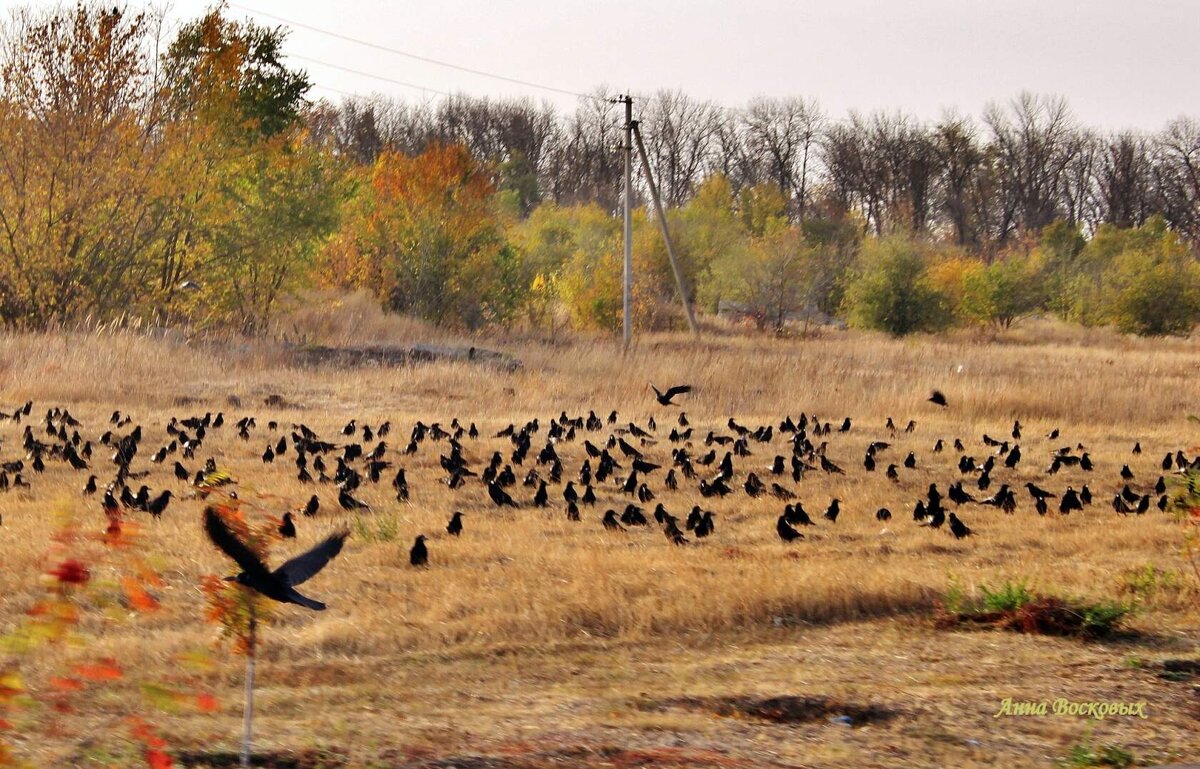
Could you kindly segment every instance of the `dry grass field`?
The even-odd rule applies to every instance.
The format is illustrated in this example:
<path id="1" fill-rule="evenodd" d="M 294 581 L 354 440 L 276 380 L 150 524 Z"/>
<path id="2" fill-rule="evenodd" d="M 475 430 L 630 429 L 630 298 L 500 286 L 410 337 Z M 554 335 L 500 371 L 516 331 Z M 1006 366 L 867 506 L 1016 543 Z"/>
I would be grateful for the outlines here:
<path id="1" fill-rule="evenodd" d="M 481 341 L 524 362 L 515 373 L 473 363 L 443 362 L 395 368 L 300 368 L 277 346 L 183 343 L 126 333 L 0 336 L 0 411 L 32 399 L 34 427 L 52 406 L 67 406 L 91 441 L 104 431 L 114 408 L 131 415 L 147 434 L 134 468 L 152 470 L 143 483 L 178 493 L 159 522 L 139 513 L 141 545 L 162 576 L 159 611 L 135 618 L 86 617 L 78 646 L 36 653 L 19 660 L 28 687 L 40 687 L 65 656 L 104 654 L 124 661 L 128 675 L 85 699 L 51 734 L 25 739 L 18 714 L 12 738 L 18 756 L 38 766 L 125 766 L 139 760 L 121 725 L 124 715 L 143 711 L 138 682 L 170 679 L 189 650 L 208 649 L 217 662 L 199 680 L 220 699 L 218 711 L 148 714 L 182 764 L 221 766 L 240 741 L 243 662 L 203 619 L 202 575 L 230 573 L 231 564 L 203 537 L 200 500 L 148 455 L 166 442 L 166 420 L 224 411 L 226 426 L 210 432 L 190 469 L 210 456 L 230 472 L 256 521 L 298 507 L 315 491 L 323 503 L 316 518 L 297 516 L 298 540 L 274 544 L 274 563 L 345 525 L 354 531 L 344 551 L 303 592 L 330 604 L 324 613 L 282 606 L 262 635 L 255 748 L 281 766 L 528 767 L 689 767 L 1052 766 L 1082 744 L 1118 747 L 1143 764 L 1200 759 L 1197 683 L 1161 678 L 1161 662 L 1200 655 L 1200 595 L 1182 552 L 1184 526 L 1168 512 L 1119 517 L 1109 505 L 1127 462 L 1140 490 L 1155 484 L 1164 452 L 1197 453 L 1200 429 L 1185 418 L 1200 407 L 1200 343 L 1193 339 L 1148 341 L 1032 324 L 994 340 L 970 336 L 900 341 L 832 330 L 810 340 L 760 340 L 731 335 L 644 337 L 625 358 L 610 341 Z M 577 523 L 567 520 L 560 486 L 551 485 L 548 509 L 531 507 L 533 488 L 510 488 L 522 507 L 498 512 L 478 479 L 451 491 L 437 460 L 448 444 L 427 439 L 414 456 L 401 455 L 414 421 L 476 423 L 483 436 L 463 443 L 470 467 L 481 472 L 493 451 L 512 451 L 497 431 L 538 417 L 541 427 L 518 480 L 532 467 L 551 418 L 589 411 L 659 428 L 643 451 L 665 467 L 649 478 L 658 498 L 681 522 L 694 503 L 716 513 L 716 533 L 674 548 L 654 525 L 614 533 L 601 527 L 601 514 L 631 501 L 609 482 Z M 735 494 L 703 500 L 690 480 L 673 493 L 661 485 L 673 445 L 666 438 L 682 407 L 695 429 L 692 455 L 702 455 L 708 430 L 727 435 L 730 416 L 751 429 L 805 413 L 854 428 L 822 437 L 845 476 L 811 472 L 798 484 L 765 471 L 774 455 L 791 453 L 784 434 L 736 459 Z M 25 488 L 0 494 L 0 617 L 10 631 L 39 596 L 57 508 L 70 508 L 84 527 L 104 528 L 99 498 L 80 495 L 87 475 L 55 460 Z M 933 615 L 953 584 L 972 596 L 1007 579 L 1022 580 L 1047 593 L 1135 604 L 1126 634 L 1100 641 L 935 627 Z M 351 418 L 372 426 L 391 420 L 388 460 L 407 469 L 412 499 L 397 503 L 388 480 L 356 491 L 373 513 L 342 512 L 334 486 L 300 484 L 291 453 L 264 465 L 261 451 L 301 421 L 332 442 Z M 1021 419 L 1024 460 L 1014 471 L 998 465 L 993 480 L 1019 489 L 1015 515 L 970 503 L 957 510 L 975 534 L 962 540 L 914 523 L 911 510 L 931 482 L 945 488 L 960 477 L 953 438 L 982 462 L 992 451 L 980 441 L 984 433 L 1008 440 L 1014 419 Z M 1146 702 L 1147 718 L 993 717 L 1005 699 Z M 768 495 L 752 500 L 740 488 L 749 470 L 794 490 L 817 522 L 799 543 L 781 543 L 773 526 L 785 503 Z M 1088 482 L 1097 501 L 1081 513 L 1038 515 L 1022 485 L 1029 480 L 1056 492 Z M 1045 474 L 1054 448 L 1085 445 L 1097 468 Z M 819 698 L 781 719 L 756 716 L 749 701 L 777 697 Z M 612 428 L 558 444 L 566 482 L 578 472 L 584 437 L 602 446 Z M 393 339 L 421 329 L 365 325 L 357 334 L 325 327 L 325 340 Z M 0 421 L 0 459 L 22 459 L 21 425 Z M 647 383 L 695 385 L 671 409 L 656 405 Z M 418 533 L 429 535 L 430 569 L 411 569 L 407 550 Z M 891 441 L 875 473 L 864 472 L 862 457 L 871 440 Z M 911 451 L 919 463 L 890 482 L 882 470 Z M 231 422 L 247 414 L 258 417 L 249 441 L 239 440 Z M 466 513 L 460 539 L 444 532 L 452 510 Z M 91 463 L 103 484 L 113 471 L 99 450 Z M 835 496 L 843 507 L 836 524 L 818 517 Z M 885 430 L 886 418 L 917 424 L 912 434 Z M 925 400 L 935 387 L 950 399 L 944 410 Z M 895 513 L 888 523 L 874 519 L 880 506 Z"/>

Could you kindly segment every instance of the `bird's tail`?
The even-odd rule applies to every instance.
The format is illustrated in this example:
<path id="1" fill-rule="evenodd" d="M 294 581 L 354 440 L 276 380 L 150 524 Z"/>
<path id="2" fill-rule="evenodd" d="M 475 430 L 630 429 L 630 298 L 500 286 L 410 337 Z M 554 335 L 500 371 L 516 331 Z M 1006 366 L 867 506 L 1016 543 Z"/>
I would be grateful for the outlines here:
<path id="1" fill-rule="evenodd" d="M 327 608 L 325 603 L 312 599 L 292 589 L 289 596 L 294 603 L 316 611 L 322 611 Z"/>

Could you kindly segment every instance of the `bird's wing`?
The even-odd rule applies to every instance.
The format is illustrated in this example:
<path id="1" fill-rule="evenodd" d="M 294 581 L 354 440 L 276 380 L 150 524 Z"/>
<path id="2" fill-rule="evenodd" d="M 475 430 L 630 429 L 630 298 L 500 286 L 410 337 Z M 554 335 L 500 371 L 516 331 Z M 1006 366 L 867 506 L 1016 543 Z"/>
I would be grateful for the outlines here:
<path id="1" fill-rule="evenodd" d="M 322 570 L 330 560 L 340 552 L 346 539 L 350 534 L 349 530 L 344 530 L 329 537 L 309 550 L 289 560 L 276 569 L 273 575 L 280 578 L 290 586 L 302 584 Z"/>
<path id="2" fill-rule="evenodd" d="M 241 541 L 237 537 L 214 508 L 208 507 L 204 513 L 204 524 L 205 530 L 211 541 L 237 564 L 247 575 L 256 576 L 269 576 L 267 568 L 254 552 Z"/>
<path id="3" fill-rule="evenodd" d="M 669 388 L 666 392 L 665 397 L 669 399 L 674 397 L 676 395 L 688 393 L 692 390 L 692 386 L 688 385 L 682 385 Z"/>

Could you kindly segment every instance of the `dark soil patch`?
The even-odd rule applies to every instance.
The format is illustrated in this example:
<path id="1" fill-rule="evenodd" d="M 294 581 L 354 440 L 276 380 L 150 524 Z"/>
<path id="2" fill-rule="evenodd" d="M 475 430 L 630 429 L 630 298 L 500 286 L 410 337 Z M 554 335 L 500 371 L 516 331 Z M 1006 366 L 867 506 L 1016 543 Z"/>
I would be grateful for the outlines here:
<path id="1" fill-rule="evenodd" d="M 269 769 L 337 769 L 346 765 L 345 759 L 339 753 L 322 750 L 303 750 L 295 751 L 257 752 L 251 754 L 251 766 Z M 240 766 L 240 754 L 236 752 L 204 751 L 175 753 L 174 757 L 180 766 L 210 769 L 221 769 Z"/>
<path id="2" fill-rule="evenodd" d="M 677 698 L 658 702 L 660 706 L 712 712 L 723 717 L 748 718 L 782 724 L 791 724 L 833 721 L 856 727 L 869 724 L 889 721 L 899 715 L 898 711 L 879 705 L 850 703 L 822 696 L 799 697 L 786 695 L 764 698 L 744 697 Z"/>
<path id="3" fill-rule="evenodd" d="M 1161 670 L 1158 674 L 1160 678 L 1171 681 L 1189 681 L 1200 678 L 1200 660 L 1194 660 L 1172 659 L 1161 662 Z"/>
<path id="4" fill-rule="evenodd" d="M 380 757 L 399 769 L 556 769 L 564 767 L 619 769 L 634 769 L 642 767 L 655 767 L 661 769 L 684 769 L 688 767 L 699 769 L 747 769 L 764 766 L 761 762 L 752 762 L 711 751 L 674 748 L 627 749 L 614 746 L 577 746 L 548 749 L 529 746 L 524 750 L 509 749 L 503 754 L 464 755 L 406 760 L 397 756 Z"/>
<path id="5" fill-rule="evenodd" d="M 311 346 L 293 349 L 289 355 L 298 364 L 308 366 L 327 364 L 350 367 L 361 366 L 401 366 L 440 361 L 461 361 L 489 365 L 511 372 L 521 368 L 522 364 L 518 359 L 500 352 L 474 347 L 463 348 L 427 345 L 417 345 L 409 348 L 384 346 L 339 347 Z"/>

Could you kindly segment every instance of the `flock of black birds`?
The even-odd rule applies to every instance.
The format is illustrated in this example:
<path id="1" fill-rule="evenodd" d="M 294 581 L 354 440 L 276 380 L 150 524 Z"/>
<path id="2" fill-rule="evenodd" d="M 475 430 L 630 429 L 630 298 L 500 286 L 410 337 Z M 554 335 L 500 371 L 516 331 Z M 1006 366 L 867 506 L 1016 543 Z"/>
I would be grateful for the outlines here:
<path id="1" fill-rule="evenodd" d="M 148 465 L 171 465 L 179 495 L 204 496 L 209 490 L 235 482 L 211 454 L 194 470 L 187 467 L 204 454 L 205 441 L 217 430 L 231 429 L 242 442 L 264 444 L 262 463 L 292 462 L 299 483 L 333 487 L 339 508 L 360 514 L 373 511 L 359 491 L 389 479 L 397 503 L 411 501 L 404 460 L 435 444 L 443 483 L 452 490 L 484 487 L 493 508 L 562 508 L 568 521 L 582 521 L 584 508 L 595 508 L 602 496 L 628 499 L 621 510 L 607 507 L 598 519 L 604 530 L 619 532 L 656 525 L 669 543 L 681 547 L 716 533 L 716 513 L 695 503 L 682 521 L 659 498 L 693 487 L 703 499 L 772 497 L 784 505 L 774 524 L 778 538 L 788 544 L 806 539 L 801 528 L 817 526 L 797 494 L 808 474 L 847 475 L 843 462 L 830 456 L 838 437 L 857 429 L 850 418 L 826 422 L 814 415 L 784 416 L 778 423 L 748 427 L 730 417 L 722 429 L 698 432 L 681 410 L 665 429 L 651 416 L 642 424 L 621 421 L 617 412 L 568 416 L 565 411 L 544 425 L 537 417 L 519 427 L 513 423 L 493 435 L 509 445 L 483 462 L 470 459 L 468 447 L 482 438 L 476 424 L 416 422 L 399 453 L 386 442 L 393 429 L 389 421 L 373 426 L 351 419 L 336 440 L 326 440 L 305 424 L 260 423 L 247 415 L 227 427 L 223 412 L 168 420 L 163 443 L 149 455 Z M 0 491 L 32 488 L 28 474 L 41 475 L 51 460 L 88 475 L 82 489 L 84 496 L 98 495 L 109 518 L 139 510 L 159 519 L 178 493 L 169 487 L 155 493 L 142 481 L 152 473 L 149 466 L 138 467 L 146 432 L 127 415 L 114 411 L 103 434 L 91 441 L 80 434 L 81 423 L 66 408 L 50 408 L 41 420 L 32 419 L 32 401 L 0 418 L 24 424 L 21 442 L 23 458 L 0 463 Z M 944 494 L 936 482 L 915 502 L 911 518 L 917 525 L 963 539 L 976 533 L 959 516 L 965 505 L 990 506 L 1011 515 L 1021 506 L 1012 476 L 1030 451 L 1022 448 L 1023 426 L 1017 420 L 1003 439 L 983 434 L 977 458 L 960 438 L 937 438 L 930 451 L 937 456 L 952 446 L 959 459 Z M 296 591 L 340 552 L 349 532 L 343 529 L 272 570 L 237 536 L 214 508 L 207 507 L 202 524 L 208 538 L 242 570 L 230 579 L 275 600 L 319 610 L 326 606 Z M 1037 514 L 1081 512 L 1094 502 L 1087 479 L 1097 467 L 1084 444 L 1078 443 L 1048 449 L 1046 477 L 1072 472 L 1076 481 L 1057 493 L 1027 481 L 1023 485 Z M 1169 507 L 1165 473 L 1200 471 L 1200 457 L 1188 458 L 1182 450 L 1164 455 L 1158 480 L 1141 486 L 1127 463 L 1120 470 L 1111 506 L 1120 516 Z M 895 484 L 922 462 L 913 450 L 892 462 L 890 440 L 871 440 L 861 462 L 865 473 L 880 472 Z M 294 510 L 285 512 L 278 530 L 284 539 L 297 536 L 296 513 L 310 518 L 322 512 L 321 496 L 315 493 Z M 426 536 L 417 536 L 409 552 L 412 567 L 427 567 L 431 559 Z M 657 404 L 667 408 L 693 388 L 685 384 L 662 391 L 651 384 Z M 841 500 L 833 497 L 819 517 L 834 526 L 843 513 Z M 445 531 L 456 538 L 465 532 L 463 511 L 453 511 Z M 560 452 L 581 443 L 584 457 L 569 469 Z M 941 408 L 950 407 L 944 394 L 935 390 L 927 401 Z M 112 478 L 102 486 L 93 468 L 111 467 Z M 892 512 L 883 506 L 874 513 L 879 522 L 891 521 Z M 884 426 L 893 440 L 899 430 L 890 416 Z M 1045 436 L 1052 445 L 1061 440 L 1058 428 Z M 917 422 L 909 420 L 903 431 L 913 434 Z"/>

